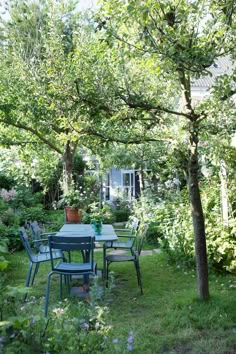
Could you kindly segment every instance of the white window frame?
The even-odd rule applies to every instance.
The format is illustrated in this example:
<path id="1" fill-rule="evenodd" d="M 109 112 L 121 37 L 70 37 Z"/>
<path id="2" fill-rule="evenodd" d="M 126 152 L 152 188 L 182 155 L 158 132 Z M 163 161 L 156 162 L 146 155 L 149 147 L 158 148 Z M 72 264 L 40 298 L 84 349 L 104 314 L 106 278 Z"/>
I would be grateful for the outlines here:
<path id="1" fill-rule="evenodd" d="M 131 169 L 127 170 L 126 169 L 122 169 L 121 172 L 121 186 L 124 196 L 125 194 L 125 188 L 128 188 L 129 190 L 127 197 L 127 200 L 131 201 L 131 200 L 135 199 L 135 170 Z M 125 185 L 124 184 L 124 174 L 129 174 L 130 176 L 130 182 L 129 186 Z M 133 185 L 131 185 L 131 180 L 133 180 Z M 131 177 L 132 174 L 132 179 Z M 133 194 L 132 192 L 133 189 Z"/>
<path id="2" fill-rule="evenodd" d="M 106 201 L 110 201 L 111 199 L 111 172 L 109 171 L 108 170 L 105 176 L 104 174 L 103 181 L 104 181 L 103 184 L 103 200 Z M 106 192 L 108 189 L 109 191 L 108 196 L 109 194 L 109 199 L 106 199 Z M 108 177 L 109 182 L 107 185 L 106 180 L 107 182 L 107 177 Z"/>

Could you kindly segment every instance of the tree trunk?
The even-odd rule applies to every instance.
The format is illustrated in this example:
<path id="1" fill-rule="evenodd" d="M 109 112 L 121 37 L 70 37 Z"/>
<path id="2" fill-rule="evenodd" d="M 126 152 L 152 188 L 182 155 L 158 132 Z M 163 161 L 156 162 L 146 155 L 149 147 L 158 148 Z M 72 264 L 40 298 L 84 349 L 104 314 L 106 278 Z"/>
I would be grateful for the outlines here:
<path id="1" fill-rule="evenodd" d="M 63 156 L 62 161 L 63 159 L 63 183 L 62 190 L 63 188 L 63 193 L 66 193 L 72 184 L 72 173 L 73 165 L 74 153 L 71 148 L 70 141 L 67 141 L 67 142 Z"/>
<path id="2" fill-rule="evenodd" d="M 198 136 L 197 129 L 193 129 L 190 133 L 189 160 L 188 170 L 189 178 L 189 192 L 193 224 L 195 241 L 195 251 L 197 271 L 198 291 L 199 297 L 204 300 L 208 299 L 209 295 L 208 276 L 207 253 L 206 246 L 205 225 L 203 212 L 200 193 L 199 187 L 198 174 Z"/>
<path id="3" fill-rule="evenodd" d="M 224 160 L 221 160 L 220 163 L 220 171 L 219 176 L 220 174 L 221 188 L 221 201 L 222 217 L 224 225 L 227 227 L 229 226 L 229 212 L 228 199 L 227 182 L 227 178 L 226 165 Z"/>
<path id="4" fill-rule="evenodd" d="M 141 164 L 139 171 L 139 179 L 140 189 L 140 193 L 142 196 L 145 189 L 145 185 L 144 172 L 143 166 Z"/>

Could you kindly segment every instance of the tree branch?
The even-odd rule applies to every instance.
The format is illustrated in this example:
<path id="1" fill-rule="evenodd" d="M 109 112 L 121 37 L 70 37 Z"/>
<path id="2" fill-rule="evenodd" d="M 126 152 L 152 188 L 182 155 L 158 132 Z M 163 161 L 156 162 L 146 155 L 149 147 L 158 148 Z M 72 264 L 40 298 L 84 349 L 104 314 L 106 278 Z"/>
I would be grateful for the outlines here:
<path id="1" fill-rule="evenodd" d="M 178 68 L 179 78 L 180 82 L 183 88 L 184 95 L 186 103 L 186 106 L 188 110 L 192 113 L 193 113 L 193 110 L 191 102 L 191 90 L 190 79 L 189 75 L 185 73 L 185 70 L 181 67 Z"/>
<path id="2" fill-rule="evenodd" d="M 93 100 L 88 99 L 90 98 L 85 98 L 81 96 L 79 86 L 79 79 L 76 79 L 74 82 L 76 86 L 76 90 L 79 97 L 84 103 L 89 104 L 90 107 L 95 107 L 108 113 L 113 113 L 114 111 L 115 110 L 111 110 L 110 107 L 99 103 L 95 105 L 95 101 Z"/>
<path id="3" fill-rule="evenodd" d="M 230 98 L 234 95 L 236 94 L 236 90 L 230 90 L 228 93 L 220 98 L 222 102 L 223 101 L 224 101 Z"/>
<path id="4" fill-rule="evenodd" d="M 154 111 L 172 114 L 178 116 L 182 116 L 188 119 L 191 119 L 191 115 L 187 114 L 187 113 L 175 111 L 158 105 L 158 106 L 153 105 L 149 103 L 141 102 L 133 102 L 123 95 L 118 96 L 131 108 L 139 108 L 148 111 L 154 110 Z"/>
<path id="5" fill-rule="evenodd" d="M 25 125 L 21 123 L 17 123 L 13 122 L 10 120 L 5 121 L 4 119 L 0 119 L 0 122 L 5 124 L 8 125 L 16 127 L 20 129 L 22 129 L 31 133 L 48 146 L 53 150 L 60 154 L 61 156 L 62 152 L 58 147 L 53 144 L 41 134 L 38 131 L 31 127 Z"/>
<path id="6" fill-rule="evenodd" d="M 125 144 L 141 144 L 147 142 L 173 142 L 173 140 L 171 139 L 159 139 L 148 137 L 143 137 L 145 136 L 139 137 L 137 137 L 133 139 L 123 139 L 106 135 L 100 132 L 96 131 L 92 130 L 94 129 L 89 128 L 79 131 L 78 130 L 74 128 L 75 131 L 81 135 L 89 135 L 97 137 L 104 141 L 109 142 L 115 142 Z"/>

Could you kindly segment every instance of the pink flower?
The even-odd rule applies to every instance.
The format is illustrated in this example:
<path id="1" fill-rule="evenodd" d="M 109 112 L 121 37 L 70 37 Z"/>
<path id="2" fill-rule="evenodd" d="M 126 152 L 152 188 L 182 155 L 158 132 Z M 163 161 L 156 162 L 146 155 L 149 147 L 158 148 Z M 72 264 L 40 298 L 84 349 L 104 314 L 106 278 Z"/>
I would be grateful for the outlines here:
<path id="1" fill-rule="evenodd" d="M 7 202 L 11 201 L 15 197 L 17 193 L 15 189 L 12 189 L 8 191 L 6 189 L 2 189 L 0 193 L 0 195 L 5 202 Z"/>

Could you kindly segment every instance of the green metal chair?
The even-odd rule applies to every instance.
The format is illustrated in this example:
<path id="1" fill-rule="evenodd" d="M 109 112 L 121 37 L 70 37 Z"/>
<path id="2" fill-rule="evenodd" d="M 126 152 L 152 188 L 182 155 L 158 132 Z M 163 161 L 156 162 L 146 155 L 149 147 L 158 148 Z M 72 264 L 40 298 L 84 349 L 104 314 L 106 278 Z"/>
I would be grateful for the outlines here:
<path id="1" fill-rule="evenodd" d="M 54 250 L 51 255 L 51 257 L 49 252 L 45 253 L 35 253 L 30 244 L 28 236 L 25 228 L 21 227 L 19 230 L 20 237 L 29 259 L 29 266 L 27 274 L 25 283 L 25 287 L 29 287 L 31 282 L 31 287 L 34 283 L 35 277 L 38 272 L 40 264 L 44 262 L 50 262 L 52 256 L 53 258 L 54 259 L 62 259 L 65 257 L 64 256 L 60 249 L 60 251 L 56 251 Z M 32 242 L 35 243 L 35 241 Z"/>
<path id="2" fill-rule="evenodd" d="M 89 275 L 95 276 L 97 272 L 97 267 L 94 261 L 94 257 L 95 239 L 93 236 L 85 236 L 83 237 L 74 235 L 68 234 L 70 235 L 62 236 L 49 236 L 49 245 L 51 260 L 51 270 L 48 275 L 46 291 L 45 308 L 45 318 L 48 314 L 48 310 L 51 276 L 54 274 L 58 274 L 60 279 L 60 299 L 62 299 L 62 276 L 65 276 L 69 288 L 70 279 L 74 275 L 83 275 L 85 278 L 91 276 Z M 81 251 L 84 255 L 83 262 L 73 262 L 61 261 L 56 264 L 53 255 L 53 249 L 58 249 L 62 251 L 62 252 L 67 251 L 69 252 L 74 251 Z"/>
<path id="3" fill-rule="evenodd" d="M 147 233 L 148 227 L 147 223 L 140 227 L 136 237 L 132 247 L 130 248 L 131 254 L 132 255 L 121 255 L 111 254 L 107 255 L 105 259 L 106 263 L 106 286 L 108 286 L 109 271 L 109 267 L 111 263 L 119 262 L 133 262 L 135 266 L 136 274 L 137 274 L 138 286 L 140 287 L 141 293 L 142 295 L 143 293 L 142 283 L 141 276 L 139 260 L 139 257 L 141 253 L 143 245 Z"/>
<path id="4" fill-rule="evenodd" d="M 48 239 L 48 234 L 50 233 L 43 233 L 41 228 L 36 220 L 34 220 L 34 221 L 30 223 L 30 228 L 32 233 L 32 237 L 35 243 L 35 247 L 39 253 L 45 253 L 49 252 Z"/>
<path id="5" fill-rule="evenodd" d="M 120 229 L 115 228 L 115 231 L 120 239 L 122 239 L 123 240 L 105 242 L 103 246 L 103 277 L 106 278 L 106 260 L 107 250 L 110 249 L 115 249 L 130 250 L 131 251 L 134 246 L 135 241 L 138 230 L 140 223 L 139 219 L 135 217 L 134 217 L 130 228 Z"/>

